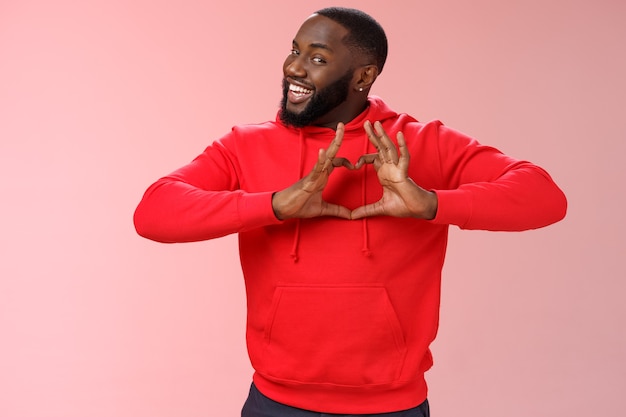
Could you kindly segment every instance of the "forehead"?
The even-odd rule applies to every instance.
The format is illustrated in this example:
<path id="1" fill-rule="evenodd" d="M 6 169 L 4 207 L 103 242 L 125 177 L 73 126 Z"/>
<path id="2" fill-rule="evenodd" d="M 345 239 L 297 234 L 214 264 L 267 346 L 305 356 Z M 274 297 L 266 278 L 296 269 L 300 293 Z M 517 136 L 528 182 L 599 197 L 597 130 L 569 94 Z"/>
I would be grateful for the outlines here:
<path id="1" fill-rule="evenodd" d="M 324 16 L 314 14 L 307 19 L 302 25 L 296 35 L 294 40 L 300 48 L 307 47 L 315 47 L 324 46 L 333 51 L 338 51 L 346 48 L 343 42 L 344 37 L 348 34 L 348 30 L 338 23 Z"/>

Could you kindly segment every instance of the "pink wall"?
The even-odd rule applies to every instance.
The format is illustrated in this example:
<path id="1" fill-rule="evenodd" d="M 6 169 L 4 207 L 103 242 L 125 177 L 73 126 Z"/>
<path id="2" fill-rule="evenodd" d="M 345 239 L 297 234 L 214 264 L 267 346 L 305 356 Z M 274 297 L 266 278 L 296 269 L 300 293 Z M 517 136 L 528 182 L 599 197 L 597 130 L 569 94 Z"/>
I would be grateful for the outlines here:
<path id="1" fill-rule="evenodd" d="M 272 119 L 278 102 L 282 60 L 300 23 L 309 13 L 329 2 L 251 1 L 210 2 L 200 1 L 68 1 L 4 0 L 0 2 L 0 231 L 0 415 L 8 417 L 94 417 L 237 416 L 252 375 L 244 347 L 244 296 L 234 237 L 196 244 L 160 246 L 135 235 L 130 216 L 148 183 L 186 162 L 235 124 Z M 389 63 L 373 92 L 386 98 L 390 104 L 423 120 L 437 118 L 511 154 L 544 165 L 569 195 L 570 209 L 565 221 L 547 229 L 517 234 L 453 231 L 445 272 L 441 330 L 434 348 L 436 367 L 429 373 L 434 417 L 474 416 L 497 417 L 594 415 L 619 416 L 626 379 L 625 289 L 624 153 L 626 5 L 622 0 L 570 1 L 511 0 L 386 2 L 362 0 L 341 2 L 370 12 L 387 28 L 391 47 Z"/>

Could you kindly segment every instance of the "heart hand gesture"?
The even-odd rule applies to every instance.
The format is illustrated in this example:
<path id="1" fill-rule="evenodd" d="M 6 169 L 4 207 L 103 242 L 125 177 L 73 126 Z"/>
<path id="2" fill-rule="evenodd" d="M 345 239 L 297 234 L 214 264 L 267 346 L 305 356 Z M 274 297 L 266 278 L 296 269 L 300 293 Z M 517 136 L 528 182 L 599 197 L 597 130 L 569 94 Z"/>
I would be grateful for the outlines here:
<path id="1" fill-rule="evenodd" d="M 367 120 L 364 127 L 369 140 L 377 148 L 377 153 L 362 155 L 354 166 L 345 158 L 336 157 L 341 145 L 345 128 L 342 122 L 338 124 L 334 138 L 327 149 L 319 151 L 317 162 L 309 174 L 291 186 L 274 194 L 271 202 L 276 217 L 280 219 L 299 218 L 309 218 L 321 216 L 333 216 L 348 219 L 356 219 L 373 216 L 413 217 L 427 219 L 435 218 L 437 208 L 437 198 L 435 193 L 427 191 L 420 187 L 408 177 L 409 155 L 402 131 L 397 133 L 399 151 L 387 135 L 379 121 L 373 125 Z M 334 168 L 343 167 L 350 169 L 358 169 L 367 164 L 373 164 L 383 191 L 382 198 L 377 202 L 359 207 L 351 211 L 346 207 L 326 202 L 322 197 L 322 193 Z"/>

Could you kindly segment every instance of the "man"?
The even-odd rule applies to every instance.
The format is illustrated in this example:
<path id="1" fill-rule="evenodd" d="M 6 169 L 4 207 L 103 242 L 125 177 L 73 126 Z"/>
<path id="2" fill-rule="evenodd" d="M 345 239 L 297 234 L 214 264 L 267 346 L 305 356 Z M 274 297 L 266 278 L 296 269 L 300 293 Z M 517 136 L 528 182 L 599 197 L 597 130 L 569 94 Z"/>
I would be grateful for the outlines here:
<path id="1" fill-rule="evenodd" d="M 277 121 L 237 127 L 207 148 L 196 160 L 152 184 L 134 213 L 138 234 L 160 242 L 199 241 L 238 232 L 247 299 L 247 346 L 255 372 L 249 398 L 243 408 L 243 417 L 319 416 L 325 413 L 348 415 L 428 416 L 424 373 L 433 365 L 429 347 L 437 332 L 441 274 L 449 225 L 486 230 L 524 230 L 546 226 L 565 217 L 566 198 L 544 170 L 530 163 L 511 158 L 437 122 L 420 123 L 408 115 L 395 113 L 381 99 L 367 94 L 384 67 L 388 45 L 383 29 L 370 16 L 352 9 L 330 8 L 317 11 L 301 25 L 284 65 L 283 98 Z"/>

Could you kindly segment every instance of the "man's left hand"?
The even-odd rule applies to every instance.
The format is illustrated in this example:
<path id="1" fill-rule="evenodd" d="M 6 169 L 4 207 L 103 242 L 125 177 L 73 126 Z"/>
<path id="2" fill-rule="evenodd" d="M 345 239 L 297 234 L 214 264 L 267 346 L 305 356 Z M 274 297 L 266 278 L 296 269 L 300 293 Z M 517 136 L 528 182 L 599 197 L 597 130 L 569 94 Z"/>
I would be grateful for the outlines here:
<path id="1" fill-rule="evenodd" d="M 403 133 L 397 132 L 398 149 L 385 132 L 380 122 L 376 121 L 372 127 L 371 122 L 365 121 L 364 128 L 369 140 L 377 148 L 377 153 L 362 155 L 355 165 L 355 170 L 366 164 L 373 164 L 380 182 L 383 188 L 383 194 L 380 200 L 374 203 L 358 207 L 351 212 L 351 219 L 382 215 L 397 217 L 412 217 L 424 219 L 433 219 L 437 211 L 437 197 L 435 193 L 424 189 L 417 185 L 408 175 L 408 169 L 410 156 L 406 144 Z"/>

